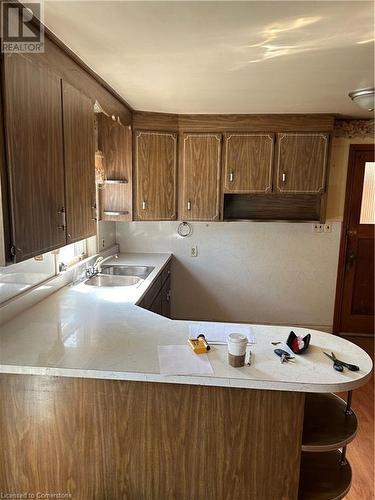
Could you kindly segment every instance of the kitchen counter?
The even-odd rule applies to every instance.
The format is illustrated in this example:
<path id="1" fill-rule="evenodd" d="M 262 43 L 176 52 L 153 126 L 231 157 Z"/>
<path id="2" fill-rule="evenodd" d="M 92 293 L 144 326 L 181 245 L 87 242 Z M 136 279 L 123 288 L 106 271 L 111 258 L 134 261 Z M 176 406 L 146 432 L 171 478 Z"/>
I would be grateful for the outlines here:
<path id="1" fill-rule="evenodd" d="M 65 287 L 2 326 L 0 338 L 0 373 L 26 374 L 187 384 L 285 391 L 316 392 L 335 392 L 355 389 L 365 383 L 371 374 L 372 362 L 369 356 L 359 347 L 339 337 L 327 333 L 293 327 L 295 334 L 305 335 L 309 331 L 312 335 L 311 346 L 306 354 L 296 357 L 295 362 L 281 364 L 273 351 L 272 341 L 285 341 L 292 327 L 251 325 L 257 343 L 252 346 L 252 365 L 241 368 L 231 368 L 227 363 L 226 346 L 213 346 L 208 355 L 214 371 L 212 375 L 197 376 L 167 375 L 160 374 L 157 349 L 159 345 L 187 344 L 190 321 L 176 321 L 158 315 L 137 306 L 148 289 L 171 258 L 171 254 L 121 254 L 119 258 L 105 263 L 155 266 L 154 271 L 137 287 L 121 287 L 103 288 L 87 286 L 83 283 Z M 332 363 L 321 351 L 334 351 L 337 357 L 360 366 L 360 372 L 345 371 L 340 373 L 333 370 Z"/>

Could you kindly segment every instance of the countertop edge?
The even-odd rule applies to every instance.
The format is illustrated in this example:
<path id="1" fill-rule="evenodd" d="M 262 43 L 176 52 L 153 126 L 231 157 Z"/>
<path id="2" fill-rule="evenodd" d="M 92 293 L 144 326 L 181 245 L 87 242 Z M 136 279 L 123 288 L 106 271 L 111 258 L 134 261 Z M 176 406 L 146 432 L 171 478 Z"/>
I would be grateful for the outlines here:
<path id="1" fill-rule="evenodd" d="M 284 392 L 325 393 L 345 392 L 356 389 L 367 383 L 371 377 L 372 371 L 359 380 L 350 381 L 344 384 L 315 384 L 314 386 L 304 383 L 277 382 L 273 381 L 259 380 L 232 379 L 221 377 L 205 377 L 190 375 L 164 375 L 152 373 L 125 372 L 119 371 L 109 371 L 85 369 L 42 367 L 7 365 L 0 365 L 0 374 L 34 375 L 55 377 L 78 378 L 126 381 L 142 382 L 165 383 L 187 385 L 195 385 L 258 390 L 268 390 Z"/>

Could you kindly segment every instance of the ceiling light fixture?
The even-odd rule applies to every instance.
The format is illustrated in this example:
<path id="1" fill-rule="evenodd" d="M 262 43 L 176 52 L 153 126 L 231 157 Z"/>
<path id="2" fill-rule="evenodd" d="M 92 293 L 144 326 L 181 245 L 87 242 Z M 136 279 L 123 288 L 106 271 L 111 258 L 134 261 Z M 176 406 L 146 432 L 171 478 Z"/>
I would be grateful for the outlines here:
<path id="1" fill-rule="evenodd" d="M 375 89 L 369 87 L 367 88 L 359 89 L 349 93 L 349 96 L 358 106 L 371 112 L 374 110 L 374 103 Z"/>

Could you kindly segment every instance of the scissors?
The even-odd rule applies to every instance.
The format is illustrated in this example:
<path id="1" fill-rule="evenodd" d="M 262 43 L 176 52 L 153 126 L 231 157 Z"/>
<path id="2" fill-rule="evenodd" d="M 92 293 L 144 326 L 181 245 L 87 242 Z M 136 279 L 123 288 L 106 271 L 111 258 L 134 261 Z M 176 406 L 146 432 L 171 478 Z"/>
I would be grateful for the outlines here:
<path id="1" fill-rule="evenodd" d="M 344 367 L 351 371 L 359 371 L 359 366 L 347 363 L 340 360 L 336 358 L 335 354 L 331 351 L 331 355 L 325 352 L 323 353 L 328 357 L 334 362 L 333 367 L 336 371 L 343 372 Z"/>

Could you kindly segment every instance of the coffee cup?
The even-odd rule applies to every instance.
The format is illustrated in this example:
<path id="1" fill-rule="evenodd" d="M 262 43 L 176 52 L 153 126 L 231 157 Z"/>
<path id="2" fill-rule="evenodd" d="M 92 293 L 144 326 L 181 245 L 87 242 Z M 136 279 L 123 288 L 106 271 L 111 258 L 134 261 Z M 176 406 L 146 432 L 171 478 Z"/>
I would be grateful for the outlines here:
<path id="1" fill-rule="evenodd" d="M 231 366 L 236 367 L 240 367 L 244 366 L 245 362 L 246 348 L 248 341 L 247 336 L 240 333 L 232 333 L 227 336 L 228 354 L 228 361 Z"/>

